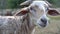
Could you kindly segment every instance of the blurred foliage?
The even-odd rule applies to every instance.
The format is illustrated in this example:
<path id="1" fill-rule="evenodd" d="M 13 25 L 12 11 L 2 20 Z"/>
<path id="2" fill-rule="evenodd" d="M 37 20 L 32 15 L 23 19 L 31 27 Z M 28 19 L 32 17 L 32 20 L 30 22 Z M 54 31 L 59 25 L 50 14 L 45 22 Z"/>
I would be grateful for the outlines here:
<path id="1" fill-rule="evenodd" d="M 46 0 L 49 1 L 53 6 L 54 7 L 60 7 L 60 0 Z"/>
<path id="2" fill-rule="evenodd" d="M 7 0 L 7 8 L 17 8 L 21 5 L 18 5 L 26 0 Z"/>
<path id="3" fill-rule="evenodd" d="M 13 8 L 11 9 L 15 8 L 19 8 L 21 6 L 19 4 L 27 0 L 0 0 L 0 8 Z"/>

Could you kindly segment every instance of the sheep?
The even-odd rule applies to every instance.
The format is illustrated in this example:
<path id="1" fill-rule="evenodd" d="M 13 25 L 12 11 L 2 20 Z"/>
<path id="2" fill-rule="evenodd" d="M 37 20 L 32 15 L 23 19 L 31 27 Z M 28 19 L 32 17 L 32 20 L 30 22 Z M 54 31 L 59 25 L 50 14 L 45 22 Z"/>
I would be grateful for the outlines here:
<path id="1" fill-rule="evenodd" d="M 50 12 L 49 6 L 48 8 L 48 4 L 47 4 L 43 1 L 33 1 L 35 2 L 31 2 L 33 3 L 27 7 L 24 8 L 19 11 L 12 16 L 0 16 L 0 34 L 33 34 L 33 33 L 35 29 L 33 29 L 37 26 L 43 28 L 47 26 L 48 24 L 48 18 L 46 14 L 52 14 L 48 12 Z M 40 5 L 38 4 L 43 3 Z M 52 11 L 54 12 L 56 11 Z M 53 13 L 53 14 L 54 14 L 55 13 Z M 58 14 L 57 13 L 57 15 L 58 15 Z"/>
<path id="2" fill-rule="evenodd" d="M 16 16 L 20 16 L 22 12 L 22 14 L 24 15 L 24 14 L 28 14 L 31 18 L 30 18 L 32 21 L 29 22 L 35 21 L 33 23 L 37 24 L 38 27 L 42 27 L 43 28 L 43 27 L 46 27 L 48 25 L 49 18 L 47 17 L 47 14 L 52 15 L 53 16 L 53 14 L 56 14 L 54 16 L 56 16 L 56 15 L 60 15 L 60 13 L 58 12 L 55 9 L 51 10 L 51 8 L 49 6 L 51 6 L 51 4 L 46 1 L 32 1 L 32 2 L 30 0 L 31 4 L 29 3 L 29 1 L 26 2 L 23 2 L 22 4 L 19 5 L 28 5 L 28 4 L 26 4 L 26 3 L 29 3 L 30 5 L 27 7 L 27 10 L 23 10 L 26 9 L 26 7 L 23 9 L 21 11 L 15 14 Z M 35 29 L 33 30 L 34 33 Z M 52 13 L 52 11 L 53 11 L 54 13 Z M 49 12 L 51 12 L 49 13 Z M 25 4 L 24 3 L 25 3 Z M 36 23 L 35 22 L 36 22 Z M 31 33 L 31 32 L 30 32 Z"/>

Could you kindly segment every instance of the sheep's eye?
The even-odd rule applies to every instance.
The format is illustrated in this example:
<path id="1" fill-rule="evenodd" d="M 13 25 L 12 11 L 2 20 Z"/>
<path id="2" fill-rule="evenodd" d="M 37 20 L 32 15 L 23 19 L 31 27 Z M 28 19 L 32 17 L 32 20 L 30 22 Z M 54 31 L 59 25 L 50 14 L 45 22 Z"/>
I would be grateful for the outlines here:
<path id="1" fill-rule="evenodd" d="M 37 11 L 32 7 L 29 9 L 32 10 L 35 12 Z"/>
<path id="2" fill-rule="evenodd" d="M 31 8 L 30 6 L 30 10 L 33 10 L 32 6 Z"/>

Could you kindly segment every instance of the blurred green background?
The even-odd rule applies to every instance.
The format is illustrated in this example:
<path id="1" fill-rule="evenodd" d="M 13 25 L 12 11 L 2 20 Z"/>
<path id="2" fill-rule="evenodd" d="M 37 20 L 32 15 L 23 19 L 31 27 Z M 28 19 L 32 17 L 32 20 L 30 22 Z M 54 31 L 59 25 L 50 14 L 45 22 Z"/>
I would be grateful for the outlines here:
<path id="1" fill-rule="evenodd" d="M 46 0 L 48 1 L 54 6 L 52 7 L 57 7 L 55 8 L 60 7 L 60 0 Z"/>
<path id="2" fill-rule="evenodd" d="M 0 9 L 10 8 L 14 9 L 12 8 L 19 8 L 21 6 L 19 4 L 27 0 L 0 0 Z"/>
<path id="3" fill-rule="evenodd" d="M 21 3 L 27 0 L 0 0 L 0 9 L 10 8 L 14 9 L 12 8 L 21 8 L 23 6 L 18 5 Z M 54 7 L 60 7 L 60 0 L 46 0 L 49 1 L 53 6 Z"/>

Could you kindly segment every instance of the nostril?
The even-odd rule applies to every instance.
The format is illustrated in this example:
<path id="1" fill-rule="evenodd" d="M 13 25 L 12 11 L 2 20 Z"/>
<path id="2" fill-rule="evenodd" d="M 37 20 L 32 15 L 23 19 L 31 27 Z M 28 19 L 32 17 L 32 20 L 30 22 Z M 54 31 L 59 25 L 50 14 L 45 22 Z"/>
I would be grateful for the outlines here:
<path id="1" fill-rule="evenodd" d="M 45 19 L 41 19 L 41 20 L 45 25 L 47 22 L 47 20 Z"/>

